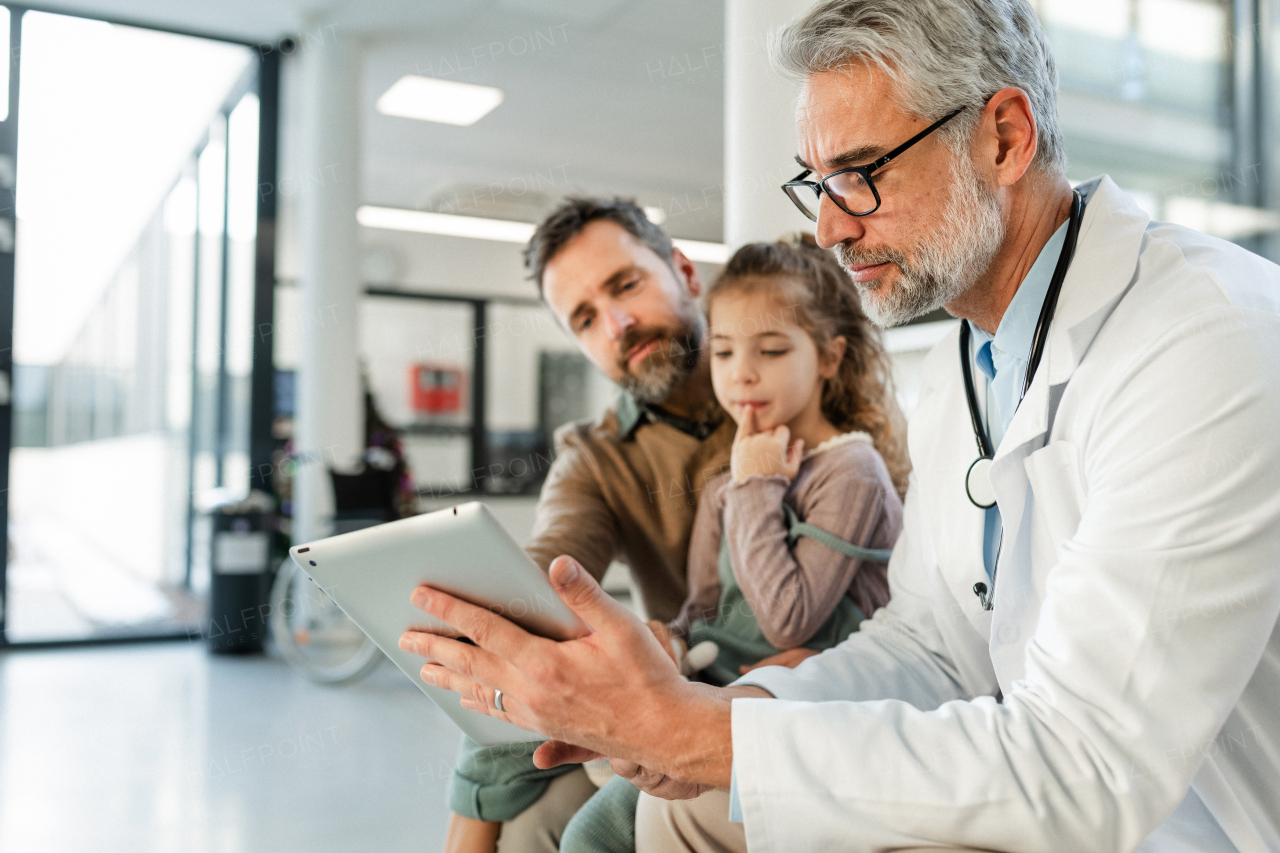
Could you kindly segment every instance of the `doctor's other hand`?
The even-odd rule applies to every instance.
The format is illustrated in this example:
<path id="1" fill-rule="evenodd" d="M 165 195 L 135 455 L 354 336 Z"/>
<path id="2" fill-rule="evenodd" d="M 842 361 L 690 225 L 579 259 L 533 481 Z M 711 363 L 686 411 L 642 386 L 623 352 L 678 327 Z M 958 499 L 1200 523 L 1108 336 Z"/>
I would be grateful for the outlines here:
<path id="1" fill-rule="evenodd" d="M 696 798 L 714 786 L 690 782 L 680 781 L 658 771 L 652 770 L 630 761 L 615 758 L 610 760 L 610 766 L 617 775 L 626 779 L 643 792 L 662 799 L 673 800 Z"/>
<path id="2" fill-rule="evenodd" d="M 780 475 L 790 480 L 794 478 L 798 472 L 804 449 L 803 439 L 791 440 L 789 428 L 782 424 L 767 431 L 762 431 L 758 428 L 755 409 L 748 407 L 743 413 L 732 447 L 730 464 L 732 481 L 739 482 L 754 474 L 767 476 Z"/>
<path id="3" fill-rule="evenodd" d="M 784 651 L 761 660 L 753 664 L 739 666 L 740 674 L 745 674 L 755 669 L 770 666 L 779 666 L 794 668 L 804 660 L 820 653 L 808 648 L 799 647 Z"/>

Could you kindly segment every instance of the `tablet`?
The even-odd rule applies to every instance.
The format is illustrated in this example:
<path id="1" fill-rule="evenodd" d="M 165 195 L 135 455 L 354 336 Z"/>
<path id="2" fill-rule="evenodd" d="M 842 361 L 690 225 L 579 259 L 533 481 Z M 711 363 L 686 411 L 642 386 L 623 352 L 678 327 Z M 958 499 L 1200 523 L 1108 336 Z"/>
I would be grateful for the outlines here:
<path id="1" fill-rule="evenodd" d="M 476 742 L 488 745 L 544 740 L 544 736 L 460 706 L 458 694 L 425 684 L 418 676 L 425 660 L 398 647 L 399 636 L 406 630 L 440 628 L 444 624 L 412 605 L 410 595 L 418 585 L 427 584 L 502 614 L 530 632 L 559 641 L 585 635 L 589 631 L 558 597 L 541 569 L 505 531 L 485 504 L 473 502 L 292 547 L 290 557 L 431 700 Z"/>

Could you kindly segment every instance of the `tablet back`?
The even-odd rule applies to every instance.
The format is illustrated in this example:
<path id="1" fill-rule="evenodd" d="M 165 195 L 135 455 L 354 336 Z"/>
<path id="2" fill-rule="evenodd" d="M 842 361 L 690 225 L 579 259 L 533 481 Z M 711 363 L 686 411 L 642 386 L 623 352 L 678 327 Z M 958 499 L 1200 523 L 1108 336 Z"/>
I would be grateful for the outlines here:
<path id="1" fill-rule="evenodd" d="M 412 590 L 425 583 L 502 614 L 533 633 L 561 641 L 585 634 L 587 629 L 557 596 L 539 567 L 503 529 L 485 504 L 474 502 L 296 546 L 290 549 L 291 557 L 390 659 L 472 739 L 484 745 L 543 740 L 542 736 L 488 716 L 461 708 L 458 694 L 425 684 L 418 675 L 425 660 L 398 647 L 398 639 L 406 629 L 438 627 L 442 624 L 410 603 Z"/>

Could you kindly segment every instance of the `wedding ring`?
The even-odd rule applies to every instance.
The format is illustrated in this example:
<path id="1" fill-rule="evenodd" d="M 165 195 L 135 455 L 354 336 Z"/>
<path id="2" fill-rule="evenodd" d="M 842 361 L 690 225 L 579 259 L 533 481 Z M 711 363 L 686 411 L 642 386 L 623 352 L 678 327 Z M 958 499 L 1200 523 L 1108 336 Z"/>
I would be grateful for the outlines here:
<path id="1" fill-rule="evenodd" d="M 494 706 L 500 712 L 505 712 L 502 701 L 502 691 L 495 689 Z"/>

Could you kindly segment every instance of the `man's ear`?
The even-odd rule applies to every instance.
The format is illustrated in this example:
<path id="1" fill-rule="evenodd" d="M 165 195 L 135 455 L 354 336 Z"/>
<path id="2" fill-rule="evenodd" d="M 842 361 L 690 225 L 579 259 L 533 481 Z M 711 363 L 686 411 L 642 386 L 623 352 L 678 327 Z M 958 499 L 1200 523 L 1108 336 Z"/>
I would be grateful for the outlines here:
<path id="1" fill-rule="evenodd" d="M 838 371 L 847 347 L 847 339 L 843 336 L 836 336 L 828 341 L 821 355 L 819 366 L 820 376 L 824 379 L 829 379 L 835 376 Z"/>
<path id="2" fill-rule="evenodd" d="M 702 291 L 702 283 L 695 265 L 680 249 L 673 247 L 671 257 L 671 265 L 685 281 L 687 290 L 690 296 L 696 299 Z"/>
<path id="3" fill-rule="evenodd" d="M 996 92 L 988 101 L 983 111 L 979 157 L 992 170 L 999 186 L 1011 186 L 1022 178 L 1034 160 L 1038 144 L 1038 132 L 1030 101 L 1025 91 L 1015 87 L 1007 87 Z"/>

